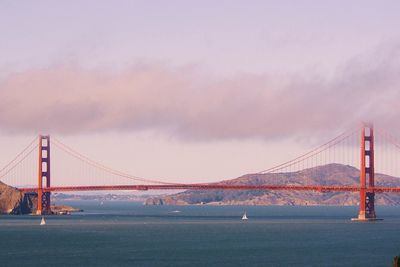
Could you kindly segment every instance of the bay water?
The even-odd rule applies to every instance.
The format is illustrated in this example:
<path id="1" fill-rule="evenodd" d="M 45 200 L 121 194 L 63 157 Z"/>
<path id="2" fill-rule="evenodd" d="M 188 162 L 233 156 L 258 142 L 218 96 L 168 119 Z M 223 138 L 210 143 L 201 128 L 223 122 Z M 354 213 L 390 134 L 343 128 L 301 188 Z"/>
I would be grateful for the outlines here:
<path id="1" fill-rule="evenodd" d="M 109 201 L 102 204 L 97 201 L 71 201 L 56 204 L 66 204 L 84 209 L 84 212 L 63 216 L 46 216 L 46 226 L 39 226 L 41 217 L 28 215 L 20 216 L 0 215 L 0 266 L 372 266 L 391 266 L 393 257 L 400 254 L 400 207 L 376 207 L 378 215 L 385 220 L 367 223 L 351 222 L 349 218 L 357 216 L 357 207 L 330 207 L 308 206 L 304 207 L 284 206 L 145 206 L 139 203 L 118 201 Z M 246 210 L 249 220 L 242 222 L 241 217 Z"/>

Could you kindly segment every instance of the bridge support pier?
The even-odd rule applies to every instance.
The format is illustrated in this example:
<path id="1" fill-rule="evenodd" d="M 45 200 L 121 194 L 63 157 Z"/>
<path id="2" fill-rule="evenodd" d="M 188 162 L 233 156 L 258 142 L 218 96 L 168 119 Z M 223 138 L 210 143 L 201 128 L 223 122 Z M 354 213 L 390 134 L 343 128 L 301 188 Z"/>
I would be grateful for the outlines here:
<path id="1" fill-rule="evenodd" d="M 50 187 L 50 136 L 45 136 L 39 135 L 39 151 L 38 174 L 38 198 L 37 209 L 36 214 L 38 215 L 51 214 L 50 202 L 50 198 L 51 192 L 43 192 L 43 183 L 46 187 Z"/>
<path id="2" fill-rule="evenodd" d="M 374 133 L 372 124 L 363 124 L 361 132 L 361 151 L 360 174 L 360 198 L 359 213 L 358 217 L 351 220 L 356 221 L 371 221 L 380 220 L 376 218 L 375 208 L 374 175 L 375 172 L 374 167 Z"/>

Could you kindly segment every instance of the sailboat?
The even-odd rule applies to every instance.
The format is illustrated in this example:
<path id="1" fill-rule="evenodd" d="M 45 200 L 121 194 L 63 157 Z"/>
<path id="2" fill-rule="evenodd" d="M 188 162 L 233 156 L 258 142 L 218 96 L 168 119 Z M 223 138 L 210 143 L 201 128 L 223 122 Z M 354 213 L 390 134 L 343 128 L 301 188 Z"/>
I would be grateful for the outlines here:
<path id="1" fill-rule="evenodd" d="M 44 217 L 43 215 L 40 223 L 40 225 L 46 225 L 46 222 Z"/>
<path id="2" fill-rule="evenodd" d="M 245 212 L 242 217 L 242 220 L 248 220 L 248 218 L 246 212 Z"/>

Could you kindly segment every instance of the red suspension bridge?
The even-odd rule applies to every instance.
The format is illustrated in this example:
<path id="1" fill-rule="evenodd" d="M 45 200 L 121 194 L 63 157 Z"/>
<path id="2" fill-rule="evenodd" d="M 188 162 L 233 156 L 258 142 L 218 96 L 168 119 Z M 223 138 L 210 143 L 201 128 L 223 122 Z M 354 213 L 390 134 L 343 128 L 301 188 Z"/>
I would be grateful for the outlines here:
<path id="1" fill-rule="evenodd" d="M 50 212 L 51 192 L 111 190 L 260 190 L 312 191 L 325 193 L 330 192 L 359 192 L 360 199 L 358 220 L 375 220 L 375 193 L 400 193 L 400 187 L 380 185 L 375 185 L 375 166 L 376 152 L 380 156 L 376 163 L 383 165 L 382 170 L 396 177 L 400 176 L 400 170 L 397 163 L 400 158 L 400 142 L 387 132 L 381 131 L 374 132 L 373 126 L 365 123 L 361 128 L 353 129 L 340 135 L 328 142 L 297 158 L 258 173 L 259 175 L 266 174 L 275 175 L 281 179 L 273 184 L 240 184 L 227 182 L 186 184 L 147 179 L 135 176 L 113 169 L 94 161 L 54 138 L 50 141 L 50 136 L 39 136 L 39 142 L 35 139 L 9 163 L 0 170 L 0 181 L 13 186 L 24 192 L 37 194 L 38 198 L 37 214 L 46 214 Z M 317 166 L 327 165 L 332 163 L 339 163 L 360 168 L 359 183 L 342 185 L 326 184 L 307 184 L 307 178 L 303 184 L 294 183 L 291 176 L 304 170 L 314 171 Z M 54 161 L 54 152 L 58 161 Z"/>

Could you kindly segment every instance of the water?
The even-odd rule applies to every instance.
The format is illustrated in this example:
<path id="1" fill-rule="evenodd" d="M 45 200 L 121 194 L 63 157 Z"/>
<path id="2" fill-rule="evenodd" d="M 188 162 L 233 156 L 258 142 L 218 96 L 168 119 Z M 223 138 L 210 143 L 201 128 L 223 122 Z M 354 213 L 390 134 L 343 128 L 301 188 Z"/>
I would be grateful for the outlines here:
<path id="1" fill-rule="evenodd" d="M 393 256 L 400 254 L 400 207 L 378 207 L 377 212 L 385 221 L 370 223 L 356 223 L 348 220 L 356 215 L 358 207 L 269 207 L 217 206 L 144 206 L 130 202 L 107 202 L 101 206 L 99 202 L 80 202 L 66 203 L 85 209 L 84 213 L 68 216 L 51 216 L 46 218 L 47 226 L 39 226 L 40 218 L 33 216 L 0 216 L 0 266 L 42 266 L 46 264 L 50 266 L 375 266 L 390 266 Z M 241 216 L 246 209 L 249 221 L 241 222 Z"/>

